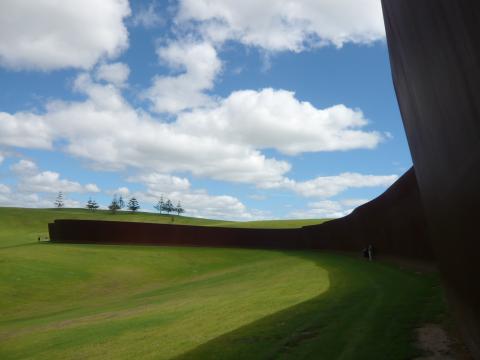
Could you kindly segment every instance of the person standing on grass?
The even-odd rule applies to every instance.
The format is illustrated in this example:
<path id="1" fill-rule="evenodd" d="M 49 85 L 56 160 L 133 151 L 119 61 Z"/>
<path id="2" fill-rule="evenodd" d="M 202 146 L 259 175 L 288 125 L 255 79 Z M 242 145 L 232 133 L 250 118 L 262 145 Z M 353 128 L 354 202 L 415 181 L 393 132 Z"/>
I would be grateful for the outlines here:
<path id="1" fill-rule="evenodd" d="M 368 258 L 369 257 L 368 252 L 368 247 L 366 247 L 362 249 L 362 255 L 364 258 Z"/>
<path id="2" fill-rule="evenodd" d="M 368 257 L 369 261 L 372 261 L 373 257 L 373 251 L 374 253 L 373 247 L 374 246 L 370 244 L 369 246 L 368 244 Z"/>

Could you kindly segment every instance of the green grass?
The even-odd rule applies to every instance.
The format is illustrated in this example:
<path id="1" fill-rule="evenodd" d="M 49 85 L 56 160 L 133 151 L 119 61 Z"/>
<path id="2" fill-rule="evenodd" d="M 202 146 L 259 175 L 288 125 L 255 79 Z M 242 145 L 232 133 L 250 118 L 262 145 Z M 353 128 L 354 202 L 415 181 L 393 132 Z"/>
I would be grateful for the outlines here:
<path id="1" fill-rule="evenodd" d="M 70 219 L 75 212 L 79 218 L 110 218 L 106 213 L 93 214 L 77 211 L 0 209 L 0 345 L 0 359 L 262 359 L 410 359 L 417 353 L 413 345 L 413 329 L 423 322 L 439 320 L 444 312 L 441 290 L 436 274 L 419 274 L 380 263 L 371 263 L 340 255 L 312 252 L 292 252 L 232 249 L 83 245 L 36 243 L 36 234 L 45 229 L 45 223 L 66 213 Z M 140 214 L 132 216 L 153 221 L 154 215 Z M 202 220 L 206 226 L 213 221 Z M 114 216 L 128 218 L 129 214 Z"/>
<path id="2" fill-rule="evenodd" d="M 257 221 L 235 222 L 226 222 L 217 225 L 220 226 L 229 227 L 252 228 L 298 228 L 304 226 L 320 224 L 330 219 L 295 219 L 293 220 L 269 220 Z"/>

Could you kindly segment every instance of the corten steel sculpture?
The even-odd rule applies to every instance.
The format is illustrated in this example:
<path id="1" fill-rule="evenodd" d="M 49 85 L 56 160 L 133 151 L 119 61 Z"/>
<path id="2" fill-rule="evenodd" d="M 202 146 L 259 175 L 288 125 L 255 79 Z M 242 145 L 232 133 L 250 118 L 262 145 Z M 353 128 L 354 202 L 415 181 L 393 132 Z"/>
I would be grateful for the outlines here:
<path id="1" fill-rule="evenodd" d="M 433 260 L 433 256 L 427 236 L 426 223 L 422 208 L 413 167 L 379 197 L 356 209 L 349 215 L 343 218 L 330 221 L 324 224 L 294 229 L 263 229 L 231 228 L 109 221 L 75 220 L 57 220 L 49 225 L 50 239 L 55 242 L 116 244 L 140 244 L 178 246 L 239 247 L 250 248 L 281 249 L 299 250 L 306 249 L 339 250 L 359 253 L 371 243 L 380 255 L 390 255 L 423 260 Z"/>
<path id="2" fill-rule="evenodd" d="M 479 209 L 480 202 L 480 2 L 476 0 L 382 0 L 393 79 L 399 105 L 411 152 L 429 228 L 431 241 L 435 255 L 468 345 L 476 359 L 480 359 L 480 215 Z"/>
<path id="3" fill-rule="evenodd" d="M 360 252 L 367 244 L 373 244 L 379 253 L 427 260 L 436 258 L 469 347 L 476 358 L 480 359 L 480 220 L 477 219 L 480 196 L 480 39 L 477 35 L 480 19 L 480 2 L 476 0 L 382 0 L 393 79 L 415 169 L 411 169 L 379 197 L 360 207 L 348 216 L 319 225 L 287 230 L 233 229 L 172 225 L 70 220 L 58 220 L 48 226 L 52 241 L 65 242 L 120 243 L 195 246 L 248 247 L 295 249 L 328 249 Z"/>

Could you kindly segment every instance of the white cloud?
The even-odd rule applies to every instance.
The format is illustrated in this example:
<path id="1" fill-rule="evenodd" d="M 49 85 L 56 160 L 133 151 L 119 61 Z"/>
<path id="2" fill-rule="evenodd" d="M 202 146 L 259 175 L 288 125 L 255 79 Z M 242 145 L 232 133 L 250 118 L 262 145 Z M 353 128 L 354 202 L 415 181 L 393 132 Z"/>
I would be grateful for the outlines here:
<path id="1" fill-rule="evenodd" d="M 13 206 L 43 208 L 53 207 L 54 202 L 56 195 L 59 191 L 66 193 L 97 193 L 101 191 L 96 184 L 88 184 L 82 185 L 77 182 L 61 178 L 59 173 L 48 171 L 40 171 L 35 163 L 29 160 L 22 159 L 9 167 L 16 179 L 16 183 L 10 187 L 0 183 L 0 206 Z M 82 207 L 79 202 L 65 196 L 64 203 L 66 207 Z"/>
<path id="2" fill-rule="evenodd" d="M 95 184 L 91 183 L 84 185 L 84 192 L 96 193 L 100 192 L 100 191 L 99 187 Z"/>
<path id="3" fill-rule="evenodd" d="M 111 83 L 119 87 L 123 87 L 127 81 L 130 71 L 129 66 L 123 63 L 117 62 L 118 63 L 104 64 L 100 65 L 96 71 L 95 76 L 96 80 L 103 80 L 107 82 Z"/>
<path id="4" fill-rule="evenodd" d="M 380 1 L 376 0 L 287 0 L 283 1 L 271 0 L 265 0 L 260 3 L 254 0 L 181 0 L 179 4 L 179 12 L 177 16 L 177 22 L 180 28 L 189 22 L 209 40 L 220 43 L 230 39 L 236 40 L 246 45 L 255 46 L 271 51 L 301 51 L 307 47 L 331 45 L 340 47 L 347 43 L 368 44 L 384 38 L 384 26 Z"/>
<path id="5" fill-rule="evenodd" d="M 0 144 L 10 146 L 19 146 L 29 148 L 50 149 L 52 145 L 52 134 L 51 130 L 42 117 L 29 112 L 18 112 L 13 116 L 4 112 L 0 112 Z"/>
<path id="6" fill-rule="evenodd" d="M 146 28 L 150 28 L 161 25 L 165 22 L 158 13 L 158 8 L 157 10 L 156 2 L 152 1 L 148 6 L 144 7 L 140 7 L 134 14 L 132 20 L 132 26 L 142 26 Z"/>
<path id="7" fill-rule="evenodd" d="M 60 191 L 67 192 L 83 193 L 87 192 L 98 192 L 101 190 L 94 184 L 81 185 L 80 183 L 60 178 L 60 174 L 50 171 L 44 171 L 40 172 L 36 164 L 29 160 L 23 159 L 11 166 L 11 171 L 18 176 L 17 190 L 23 193 L 34 193 L 38 192 L 55 193 Z"/>
<path id="8" fill-rule="evenodd" d="M 114 190 L 111 190 L 107 191 L 107 194 L 112 195 L 118 195 L 124 197 L 126 197 L 130 195 L 131 194 L 130 190 L 126 187 L 120 187 Z"/>
<path id="9" fill-rule="evenodd" d="M 28 193 L 30 192 L 23 193 L 17 189 L 15 191 L 11 191 L 8 193 L 2 193 L 0 190 L 0 205 L 3 206 L 28 207 L 29 208 L 53 208 L 56 195 L 52 193 L 40 195 L 36 193 Z M 83 207 L 81 203 L 75 200 L 66 197 L 64 200 L 64 206 L 68 208 L 76 208 Z"/>
<path id="10" fill-rule="evenodd" d="M 333 200 L 325 200 L 314 202 L 308 204 L 309 208 L 307 209 L 297 210 L 290 213 L 288 217 L 297 218 L 337 218 L 342 217 L 347 215 L 351 212 L 357 207 L 369 201 L 365 199 L 345 199 L 337 201 Z"/>
<path id="11" fill-rule="evenodd" d="M 211 195 L 202 189 L 191 189 L 189 180 L 188 179 L 170 175 L 155 173 L 145 174 L 130 178 L 130 181 L 140 182 L 146 186 L 146 190 L 142 192 L 135 192 L 131 195 L 134 196 L 142 203 L 155 204 L 162 196 L 171 200 L 176 204 L 180 202 L 186 211 L 186 215 L 190 216 L 199 217 L 225 219 L 252 219 L 257 218 L 255 214 L 248 211 L 246 207 L 240 200 L 235 197 L 224 195 Z"/>
<path id="12" fill-rule="evenodd" d="M 155 173 L 149 173 L 135 176 L 128 178 L 128 181 L 133 182 L 139 182 L 144 184 L 153 192 L 160 194 L 163 192 L 167 193 L 181 191 L 190 190 L 190 181 L 186 178 L 182 178 L 175 176 L 163 174 Z"/>
<path id="13" fill-rule="evenodd" d="M 129 5 L 127 0 L 81 0 L 65 0 L 61 1 L 51 0 L 1 0 L 0 5 L 0 65 L 14 69 L 24 69 L 51 70 L 71 67 L 78 68 L 91 68 L 101 57 L 114 58 L 128 46 L 128 33 L 123 21 L 130 13 Z"/>
<path id="14" fill-rule="evenodd" d="M 24 159 L 21 159 L 20 161 L 12 165 L 10 168 L 14 173 L 20 176 L 31 175 L 32 175 L 38 172 L 38 169 L 36 164 L 32 161 Z"/>
<path id="15" fill-rule="evenodd" d="M 180 74 L 173 76 L 156 76 L 153 80 L 152 86 L 144 92 L 144 97 L 150 100 L 153 105 L 152 110 L 158 112 L 163 112 L 176 113 L 183 110 L 205 105 L 211 103 L 211 98 L 205 92 L 213 87 L 215 78 L 221 70 L 222 64 L 215 49 L 211 44 L 203 42 L 198 43 L 186 41 L 184 42 L 173 42 L 167 46 L 158 48 L 157 51 L 158 57 L 169 66 L 181 72 Z"/>
<path id="16" fill-rule="evenodd" d="M 29 176 L 25 176 L 19 181 L 18 188 L 24 192 L 41 192 L 56 193 L 60 191 L 72 193 L 73 192 L 79 193 L 88 192 L 98 192 L 99 190 L 95 184 L 88 184 L 84 186 L 77 182 L 59 178 L 60 174 L 50 171 L 45 171 Z"/>
<path id="17" fill-rule="evenodd" d="M 381 134 L 375 131 L 368 132 L 361 129 L 368 123 L 360 110 L 353 110 L 341 104 L 324 109 L 318 109 L 308 102 L 300 102 L 292 92 L 268 88 L 258 91 L 250 90 L 236 91 L 213 108 L 202 109 L 179 115 L 178 126 L 183 132 L 190 132 L 207 137 L 213 135 L 230 143 L 246 144 L 258 149 L 272 148 L 289 155 L 294 155 L 304 152 L 333 151 L 366 148 L 370 149 L 376 147 L 383 138 Z"/>
<path id="18" fill-rule="evenodd" d="M 317 197 L 326 198 L 334 196 L 348 189 L 353 188 L 378 187 L 388 187 L 399 178 L 397 175 L 367 175 L 356 173 L 343 173 L 335 176 L 321 176 L 310 180 L 299 182 L 289 179 L 284 179 L 280 182 L 263 184 L 263 187 L 267 188 L 282 188 L 289 189 L 305 197 Z"/>
<path id="19" fill-rule="evenodd" d="M 5 158 L 5 157 L 0 151 L 0 166 L 2 164 Z"/>
<path id="20" fill-rule="evenodd" d="M 0 183 L 0 194 L 7 194 L 11 193 L 11 190 L 7 185 Z"/>
<path id="21" fill-rule="evenodd" d="M 176 121 L 168 122 L 153 118 L 143 111 L 134 109 L 122 96 L 118 88 L 110 84 L 101 85 L 92 81 L 89 75 L 81 74 L 74 83 L 75 89 L 87 95 L 87 100 L 71 102 L 54 101 L 47 103 L 45 115 L 37 115 L 26 113 L 8 114 L 0 112 L 0 129 L 11 127 L 8 138 L 0 135 L 0 143 L 22 147 L 37 148 L 52 148 L 54 140 L 61 140 L 63 150 L 75 156 L 89 160 L 96 167 L 103 169 L 121 169 L 127 166 L 158 173 L 188 172 L 194 175 L 220 180 L 255 184 L 264 187 L 273 187 L 292 182 L 284 177 L 291 167 L 288 162 L 265 156 L 261 151 L 270 147 L 287 154 L 296 154 L 308 151 L 328 151 L 375 147 L 383 138 L 378 132 L 368 132 L 361 129 L 367 122 L 360 111 L 350 109 L 343 105 L 338 105 L 325 109 L 318 109 L 309 103 L 297 100 L 292 92 L 281 90 L 266 89 L 259 91 L 237 91 L 210 108 L 193 110 L 179 115 Z M 304 189 L 308 189 L 308 184 L 303 184 Z"/>
<path id="22" fill-rule="evenodd" d="M 4 192 L 0 192 L 0 205 L 3 206 L 31 207 L 53 207 L 53 199 L 50 201 L 46 199 L 41 198 L 38 194 L 32 194 L 30 193 L 26 194 L 17 192 L 13 193 L 12 191 Z"/>
<path id="23" fill-rule="evenodd" d="M 61 139 L 65 143 L 62 147 L 65 151 L 78 157 L 88 159 L 99 168 L 121 169 L 129 166 L 164 173 L 187 171 L 195 175 L 209 177 L 215 179 L 254 183 L 258 181 L 277 181 L 290 167 L 288 163 L 268 158 L 252 147 L 229 142 L 214 135 L 207 137 L 179 129 L 175 123 L 162 122 L 152 118 L 143 112 L 133 109 L 123 98 L 117 88 L 111 85 L 100 85 L 93 83 L 87 75 L 81 75 L 75 83 L 76 89 L 88 93 L 88 99 L 83 102 L 65 102 L 57 101 L 48 103 L 46 112 L 39 121 L 48 131 L 50 138 L 45 146 L 53 146 L 53 139 Z M 17 125 L 18 133 L 11 134 L 20 140 L 12 145 L 21 146 L 35 145 L 36 136 L 34 132 L 30 133 L 30 144 L 20 141 L 25 135 Z M 20 113 L 20 118 L 5 114 L 20 123 L 24 115 Z M 2 124 L 0 116 L 0 128 Z"/>

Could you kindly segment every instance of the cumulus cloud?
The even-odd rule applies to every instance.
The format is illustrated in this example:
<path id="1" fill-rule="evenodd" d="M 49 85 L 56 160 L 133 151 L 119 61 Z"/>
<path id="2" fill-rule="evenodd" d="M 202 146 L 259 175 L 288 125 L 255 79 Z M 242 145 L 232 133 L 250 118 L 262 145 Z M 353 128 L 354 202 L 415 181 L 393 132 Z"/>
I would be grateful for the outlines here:
<path id="1" fill-rule="evenodd" d="M 100 58 L 114 58 L 128 46 L 128 32 L 123 22 L 124 18 L 130 15 L 130 8 L 127 0 L 85 0 L 81 1 L 71 0 L 58 1 L 54 0 L 38 0 L 34 1 L 20 0 L 1 0 L 0 5 L 0 64 L 8 68 L 19 69 L 51 70 L 71 67 L 84 69 L 92 67 Z"/>
<path id="2" fill-rule="evenodd" d="M 10 168 L 15 174 L 22 176 L 28 175 L 32 175 L 38 172 L 38 168 L 36 164 L 32 161 L 24 159 L 21 159 L 20 161 L 12 165 Z"/>
<path id="3" fill-rule="evenodd" d="M 132 26 L 142 26 L 146 28 L 150 28 L 161 25 L 165 22 L 158 13 L 156 2 L 153 1 L 147 5 L 149 6 L 142 6 L 137 9 L 134 13 L 132 20 Z"/>
<path id="4" fill-rule="evenodd" d="M 0 183 L 0 194 L 7 194 L 11 193 L 11 191 L 9 187 L 7 185 Z"/>
<path id="5" fill-rule="evenodd" d="M 171 200 L 176 205 L 179 201 L 186 211 L 188 216 L 224 219 L 254 219 L 258 217 L 259 213 L 249 211 L 243 203 L 236 197 L 225 195 L 210 195 L 205 189 L 192 189 L 189 179 L 167 174 L 155 173 L 146 173 L 128 178 L 128 181 L 143 184 L 147 190 L 133 192 L 129 192 L 129 196 L 135 196 L 141 203 L 156 204 L 162 196 Z M 116 193 L 120 193 L 117 189 Z"/>
<path id="6" fill-rule="evenodd" d="M 291 190 L 304 197 L 316 197 L 327 198 L 337 195 L 346 190 L 352 188 L 379 187 L 388 187 L 399 178 L 397 175 L 368 175 L 357 173 L 342 173 L 334 176 L 322 176 L 309 180 L 299 182 L 291 179 L 285 178 L 278 182 L 261 184 L 265 188 L 283 188 Z"/>
<path id="7" fill-rule="evenodd" d="M 340 48 L 346 43 L 368 44 L 384 38 L 384 26 L 380 0 L 338 0 L 334 1 L 322 0 L 289 0 L 283 1 L 265 0 L 259 5 L 258 1 L 250 0 L 245 1 L 229 0 L 180 0 L 177 20 L 179 24 L 189 23 L 202 33 L 205 39 L 219 43 L 229 40 L 235 40 L 249 46 L 255 46 L 271 51 L 303 51 L 306 47 L 332 45 Z"/>
<path id="8" fill-rule="evenodd" d="M 311 151 L 328 151 L 375 147 L 382 139 L 381 133 L 362 130 L 367 122 L 361 111 L 338 105 L 325 109 L 318 109 L 309 103 L 298 101 L 292 92 L 282 90 L 238 91 L 209 108 L 197 109 L 178 115 L 176 121 L 170 122 L 163 121 L 131 106 L 122 96 L 119 88 L 111 84 L 101 84 L 94 82 L 88 74 L 81 74 L 74 83 L 75 89 L 87 95 L 87 100 L 70 102 L 54 101 L 48 103 L 44 114 L 19 113 L 15 114 L 0 113 L 0 128 L 10 129 L 8 138 L 0 134 L 0 144 L 32 148 L 52 148 L 55 140 L 62 140 L 62 149 L 75 156 L 89 160 L 94 166 L 104 169 L 118 169 L 132 167 L 159 173 L 188 172 L 194 175 L 220 180 L 249 183 L 265 187 L 291 182 L 284 177 L 291 167 L 288 162 L 265 156 L 261 150 L 271 148 L 290 155 Z"/>
<path id="9" fill-rule="evenodd" d="M 289 155 L 294 155 L 305 152 L 332 151 L 366 148 L 370 149 L 376 147 L 384 137 L 380 132 L 362 130 L 368 123 L 363 114 L 360 110 L 351 109 L 341 104 L 324 109 L 317 109 L 311 103 L 299 101 L 293 92 L 268 88 L 259 91 L 249 90 L 235 91 L 228 97 L 220 102 L 218 106 L 206 109 L 201 109 L 180 115 L 178 119 L 178 127 L 185 132 L 192 132 L 199 135 L 208 136 L 212 134 L 229 142 L 247 144 L 258 149 L 272 148 Z"/>
<path id="10" fill-rule="evenodd" d="M 31 208 L 52 208 L 55 200 L 56 196 L 55 194 L 44 194 L 40 195 L 36 193 L 23 193 L 16 189 L 15 191 L 11 191 L 7 193 L 2 193 L 0 190 L 0 205 L 3 206 L 28 207 Z M 64 200 L 64 206 L 68 208 L 78 208 L 83 206 L 78 201 L 66 197 Z"/>
<path id="11" fill-rule="evenodd" d="M 11 186 L 0 184 L 0 206 L 13 206 L 43 208 L 47 208 L 52 207 L 56 194 L 60 191 L 66 193 L 97 193 L 101 191 L 96 184 L 87 184 L 83 185 L 78 182 L 62 178 L 58 173 L 50 171 L 40 171 L 37 166 L 32 160 L 22 159 L 9 167 L 16 180 L 15 184 Z M 65 197 L 64 201 L 65 207 L 79 207 L 82 205 L 77 201 Z"/>
<path id="12" fill-rule="evenodd" d="M 147 174 L 143 174 L 127 178 L 129 182 L 139 182 L 145 184 L 151 192 L 161 193 L 164 192 L 174 192 L 188 190 L 190 189 L 190 182 L 187 178 L 183 178 L 171 175 L 156 173 L 151 173 Z"/>
<path id="13" fill-rule="evenodd" d="M 331 200 L 325 200 L 314 202 L 308 204 L 308 209 L 297 210 L 290 213 L 288 217 L 297 218 L 337 218 L 342 217 L 347 215 L 351 212 L 357 207 L 369 201 L 365 199 L 344 199 L 339 201 Z"/>
<path id="14" fill-rule="evenodd" d="M 104 64 L 100 65 L 96 71 L 95 76 L 96 80 L 102 80 L 113 84 L 119 87 L 124 86 L 128 78 L 130 71 L 128 65 L 123 63 L 117 62 L 118 63 Z"/>
<path id="15" fill-rule="evenodd" d="M 90 184 L 82 185 L 78 182 L 60 178 L 60 174 L 52 171 L 39 171 L 37 165 L 29 160 L 23 159 L 11 166 L 11 171 L 18 176 L 17 190 L 23 193 L 35 193 L 39 192 L 52 193 L 56 193 L 60 191 L 67 192 L 83 193 L 87 192 L 98 192 L 101 190 L 94 184 Z"/>
<path id="16" fill-rule="evenodd" d="M 160 59 L 171 68 L 178 70 L 180 74 L 169 76 L 156 76 L 153 80 L 152 86 L 144 92 L 144 97 L 150 100 L 153 103 L 152 110 L 158 112 L 163 112 L 176 113 L 183 110 L 208 104 L 212 101 L 210 97 L 204 93 L 213 87 L 215 78 L 222 68 L 222 64 L 214 47 L 210 44 L 205 42 L 178 41 L 170 43 L 168 46 L 158 48 L 157 53 Z"/>
<path id="17" fill-rule="evenodd" d="M 0 112 L 0 144 L 10 146 L 19 146 L 29 148 L 50 149 L 52 146 L 53 135 L 49 126 L 45 123 L 43 118 L 33 113 L 23 112 L 18 112 L 13 116 L 4 112 Z"/>
<path id="18" fill-rule="evenodd" d="M 79 193 L 88 192 L 98 192 L 100 191 L 95 184 L 88 184 L 84 186 L 77 182 L 59 178 L 60 174 L 50 171 L 43 171 L 39 173 L 31 176 L 26 176 L 22 178 L 17 187 L 22 191 L 27 192 L 41 192 L 56 193 L 60 191 L 72 193 L 73 192 Z"/>

